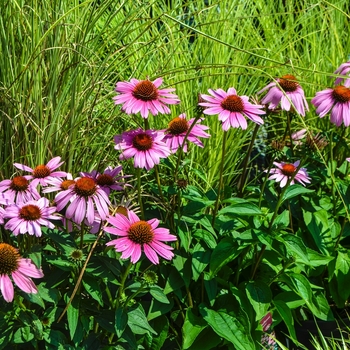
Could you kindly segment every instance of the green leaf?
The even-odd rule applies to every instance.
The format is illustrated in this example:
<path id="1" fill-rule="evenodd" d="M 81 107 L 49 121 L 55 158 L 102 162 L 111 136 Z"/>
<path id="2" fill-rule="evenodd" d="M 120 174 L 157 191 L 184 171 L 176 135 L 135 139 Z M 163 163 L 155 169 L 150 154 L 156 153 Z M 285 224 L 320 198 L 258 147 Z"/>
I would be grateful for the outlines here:
<path id="1" fill-rule="evenodd" d="M 267 313 L 270 306 L 272 294 L 269 286 L 265 283 L 261 281 L 252 281 L 247 283 L 246 288 L 246 294 L 252 305 L 256 314 L 255 320 L 258 321 L 262 319 Z"/>
<path id="2" fill-rule="evenodd" d="M 103 305 L 103 300 L 101 290 L 97 279 L 92 277 L 85 275 L 83 278 L 82 283 L 86 291 L 90 294 L 92 298 L 98 302 L 102 307 Z"/>
<path id="3" fill-rule="evenodd" d="M 146 335 L 146 340 L 148 343 L 148 349 L 151 350 L 161 350 L 164 344 L 164 343 L 168 336 L 169 328 L 169 322 L 167 318 L 168 317 L 162 316 L 152 320 L 151 324 L 153 329 L 158 333 L 155 337 L 148 333 Z"/>
<path id="4" fill-rule="evenodd" d="M 167 275 L 166 284 L 164 290 L 164 294 L 166 295 L 181 288 L 185 283 L 180 274 L 176 269 L 172 269 L 169 275 L 168 277 Z"/>
<path id="5" fill-rule="evenodd" d="M 120 338 L 122 335 L 128 322 L 128 315 L 124 309 L 125 308 L 118 308 L 115 313 L 115 330 L 118 337 Z"/>
<path id="6" fill-rule="evenodd" d="M 203 247 L 200 243 L 197 243 L 193 250 L 192 255 L 192 269 L 193 281 L 197 281 L 199 277 L 210 261 L 211 252 Z"/>
<path id="7" fill-rule="evenodd" d="M 147 318 L 149 321 L 159 317 L 162 315 L 167 314 L 173 308 L 174 304 L 174 303 L 173 299 L 170 299 L 170 303 L 168 304 L 161 303 L 158 301 L 154 299 L 152 299 L 150 307 L 148 313 Z"/>
<path id="8" fill-rule="evenodd" d="M 279 313 L 281 317 L 284 321 L 288 329 L 290 336 L 295 343 L 296 341 L 296 335 L 294 325 L 294 319 L 292 315 L 292 313 L 289 307 L 284 301 L 280 300 L 274 300 L 273 303 L 276 308 L 277 312 Z"/>
<path id="9" fill-rule="evenodd" d="M 227 340 L 234 345 L 236 350 L 254 350 L 256 349 L 254 340 L 253 339 L 245 327 L 238 318 L 224 312 L 220 311 L 218 312 L 207 308 L 201 304 L 200 307 L 200 312 L 203 317 L 217 334 Z"/>
<path id="10" fill-rule="evenodd" d="M 182 328 L 183 342 L 183 349 L 188 349 L 193 343 L 196 339 L 200 332 L 207 327 L 207 323 L 200 317 L 195 316 L 192 310 L 193 309 L 188 309 L 187 308 L 185 321 Z"/>
<path id="11" fill-rule="evenodd" d="M 31 329 L 29 326 L 25 326 L 18 329 L 14 334 L 13 338 L 13 342 L 16 344 L 26 343 L 31 341 L 34 337 L 33 332 L 32 334 Z"/>
<path id="12" fill-rule="evenodd" d="M 167 297 L 164 293 L 162 289 L 158 286 L 151 286 L 150 289 L 150 294 L 157 300 L 162 303 L 168 304 L 170 303 Z"/>
<path id="13" fill-rule="evenodd" d="M 335 269 L 334 274 L 335 275 L 338 287 L 338 292 L 341 298 L 345 300 L 349 299 L 350 293 L 349 282 L 350 260 L 348 252 L 342 253 L 344 252 L 338 251 L 338 255 L 336 261 Z"/>
<path id="14" fill-rule="evenodd" d="M 217 280 L 210 275 L 210 274 L 205 272 L 204 275 L 204 285 L 208 298 L 210 305 L 213 306 L 217 293 Z"/>
<path id="15" fill-rule="evenodd" d="M 69 329 L 71 339 L 73 340 L 77 327 L 78 323 L 79 315 L 79 301 L 76 296 L 72 301 L 67 310 L 68 327 Z M 66 293 L 66 296 L 65 301 L 68 303 L 69 298 Z"/>
<path id="16" fill-rule="evenodd" d="M 286 292 L 282 292 L 276 295 L 274 299 L 274 302 L 278 301 L 282 301 L 284 303 L 291 309 L 297 308 L 305 304 L 305 302 L 299 295 L 292 291 L 284 291 Z"/>
<path id="17" fill-rule="evenodd" d="M 298 184 L 294 184 L 294 185 L 289 186 L 284 193 L 282 201 L 288 200 L 296 196 L 308 193 L 311 193 L 315 191 L 313 190 L 308 189 L 303 186 Z"/>
<path id="18" fill-rule="evenodd" d="M 215 276 L 220 269 L 236 258 L 244 247 L 239 247 L 237 241 L 230 237 L 224 237 L 218 244 L 212 253 L 210 261 L 210 272 L 212 276 Z"/>
<path id="19" fill-rule="evenodd" d="M 306 248 L 309 259 L 309 266 L 317 267 L 323 265 L 327 265 L 328 263 L 334 259 L 334 257 L 326 255 L 321 254 L 309 248 Z"/>
<path id="20" fill-rule="evenodd" d="M 302 210 L 303 212 L 303 218 L 305 223 L 315 242 L 317 247 L 323 255 L 329 255 L 329 251 L 331 250 L 333 245 L 329 227 L 328 216 L 326 210 L 322 209 L 313 213 Z"/>
<path id="21" fill-rule="evenodd" d="M 296 259 L 298 258 L 300 260 L 305 264 L 309 265 L 310 263 L 307 252 L 306 247 L 300 237 L 293 235 L 289 234 L 285 234 L 285 235 L 278 237 L 276 237 L 277 240 L 283 243 L 286 247 L 288 253 Z"/>
<path id="22" fill-rule="evenodd" d="M 138 307 L 129 311 L 128 312 L 128 325 L 134 334 L 145 334 L 149 332 L 153 333 L 153 334 L 157 335 L 157 334 L 149 324 L 146 317 L 145 313 L 141 305 L 138 305 Z"/>
<path id="23" fill-rule="evenodd" d="M 225 201 L 226 202 L 230 202 L 230 205 L 220 210 L 218 214 L 221 215 L 227 215 L 227 214 L 236 216 L 240 216 L 249 215 L 249 216 L 256 215 L 261 215 L 262 213 L 259 207 L 252 203 L 244 199 L 240 198 L 233 198 Z"/>

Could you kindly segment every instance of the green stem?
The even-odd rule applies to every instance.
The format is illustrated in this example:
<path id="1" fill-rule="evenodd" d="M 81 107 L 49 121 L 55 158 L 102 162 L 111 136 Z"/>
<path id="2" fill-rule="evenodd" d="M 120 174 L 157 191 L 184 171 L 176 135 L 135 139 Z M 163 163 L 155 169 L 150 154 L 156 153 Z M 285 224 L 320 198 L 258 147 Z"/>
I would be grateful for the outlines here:
<path id="1" fill-rule="evenodd" d="M 133 265 L 132 262 L 129 262 L 129 264 L 126 268 L 122 276 L 120 284 L 118 291 L 117 300 L 117 309 L 119 306 L 119 301 L 124 291 L 125 282 L 128 276 L 130 270 Z"/>
<path id="2" fill-rule="evenodd" d="M 144 211 L 142 199 L 141 192 L 141 168 L 137 168 L 136 170 L 137 178 L 137 188 L 138 200 L 140 207 L 141 213 L 141 217 L 144 221 Z"/>
<path id="3" fill-rule="evenodd" d="M 243 193 L 243 192 L 246 182 L 247 168 L 251 153 L 257 134 L 260 125 L 256 124 L 254 129 L 250 144 L 243 163 L 243 168 L 241 176 L 238 182 L 238 196 L 241 197 Z"/>
<path id="4" fill-rule="evenodd" d="M 84 249 L 83 248 L 84 236 L 84 233 L 85 225 L 84 220 L 81 225 L 80 240 L 80 250 Z"/>
<path id="5" fill-rule="evenodd" d="M 275 153 L 272 159 L 266 172 L 266 175 L 263 183 L 261 189 L 259 199 L 259 207 L 260 207 L 262 200 L 262 199 L 264 192 L 269 176 L 270 172 L 272 168 L 275 157 Z"/>
<path id="6" fill-rule="evenodd" d="M 187 131 L 181 146 L 178 151 L 177 153 L 178 153 L 177 161 L 174 173 L 174 179 L 175 183 L 177 181 L 178 171 L 183 154 L 183 148 L 185 145 L 187 141 L 188 136 L 195 125 L 200 118 L 200 116 L 195 117 L 195 118 Z"/>
<path id="7" fill-rule="evenodd" d="M 155 165 L 154 169 L 156 181 L 157 183 L 159 194 L 163 203 L 167 203 L 166 202 L 164 198 L 162 190 L 160 181 L 158 165 Z"/>
<path id="8" fill-rule="evenodd" d="M 214 227 L 215 220 L 219 205 L 220 199 L 221 191 L 223 184 L 223 174 L 225 158 L 226 145 L 227 137 L 227 131 L 224 131 L 223 137 L 222 148 L 222 154 L 220 168 L 220 174 L 218 190 L 215 205 L 212 220 L 212 226 Z"/>

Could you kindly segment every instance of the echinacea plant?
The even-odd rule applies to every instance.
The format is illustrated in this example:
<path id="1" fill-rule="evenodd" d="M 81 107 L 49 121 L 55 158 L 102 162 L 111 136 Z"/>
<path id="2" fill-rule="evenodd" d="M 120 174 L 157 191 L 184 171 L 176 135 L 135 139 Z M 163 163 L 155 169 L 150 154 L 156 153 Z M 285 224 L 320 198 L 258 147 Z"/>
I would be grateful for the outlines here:
<path id="1" fill-rule="evenodd" d="M 218 349 L 259 350 L 261 346 L 274 347 L 279 325 L 285 324 L 284 332 L 298 345 L 294 324 L 308 318 L 331 320 L 336 316 L 335 307 L 345 308 L 350 295 L 346 285 L 350 272 L 350 255 L 347 249 L 350 200 L 350 150 L 345 143 L 349 112 L 346 87 L 341 85 L 318 92 L 312 102 L 318 109 L 309 113 L 304 93 L 293 75 L 282 76 L 259 92 L 269 90 L 261 101 L 246 95 L 239 95 L 234 87 L 208 89 L 210 95 L 200 94 L 199 107 L 179 114 L 177 109 L 171 117 L 151 117 L 172 112 L 167 105 L 176 105 L 180 102 L 173 89 L 159 89 L 163 78 L 154 81 L 133 79 L 117 83 L 115 102 L 120 110 L 138 122 L 136 130 L 116 131 L 113 145 L 102 163 L 90 162 L 91 169 L 76 169 L 76 174 L 57 169 L 66 165 L 58 156 L 34 168 L 15 162 L 20 173 L 0 182 L 0 223 L 1 227 L 0 260 L 0 288 L 3 298 L 3 315 L 1 321 L 5 331 L 5 345 L 30 343 L 35 348 L 54 348 L 59 342 L 68 348 L 175 349 Z M 218 130 L 222 135 L 221 153 L 217 157 L 217 180 L 212 183 L 197 168 L 190 153 L 208 151 L 209 142 Z M 331 111 L 332 130 L 300 126 L 300 120 L 322 117 Z M 241 148 L 239 161 L 229 164 L 231 177 L 224 171 L 238 134 L 250 141 Z M 208 125 L 212 115 L 217 115 L 221 124 L 215 132 Z M 259 154 L 256 143 L 259 137 L 265 144 L 265 154 Z M 257 162 L 257 154 L 264 159 L 262 165 Z M 305 118 L 295 119 L 295 113 Z"/>

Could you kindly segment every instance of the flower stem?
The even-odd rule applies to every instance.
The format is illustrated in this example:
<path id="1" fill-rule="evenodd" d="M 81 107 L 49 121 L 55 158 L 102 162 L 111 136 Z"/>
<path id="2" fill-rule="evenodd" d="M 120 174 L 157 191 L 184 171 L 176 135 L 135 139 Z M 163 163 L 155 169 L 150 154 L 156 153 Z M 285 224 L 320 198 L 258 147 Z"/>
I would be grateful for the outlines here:
<path id="1" fill-rule="evenodd" d="M 223 174 L 225 158 L 226 145 L 227 137 L 227 131 L 224 131 L 222 145 L 222 154 L 220 168 L 220 174 L 218 190 L 215 205 L 212 220 L 212 226 L 214 226 L 215 221 L 217 212 L 218 210 L 221 193 L 222 188 L 223 184 Z"/>
<path id="2" fill-rule="evenodd" d="M 174 179 L 175 183 L 177 181 L 178 171 L 183 154 L 184 154 L 183 149 L 187 141 L 188 136 L 195 125 L 200 118 L 200 116 L 195 117 L 195 118 L 187 131 L 181 146 L 180 147 L 178 151 L 178 154 L 177 161 L 174 173 Z"/>
<path id="3" fill-rule="evenodd" d="M 136 170 L 137 176 L 137 186 L 138 200 L 141 212 L 141 218 L 144 219 L 144 211 L 142 199 L 141 192 L 141 168 L 137 168 Z"/>
<path id="4" fill-rule="evenodd" d="M 260 125 L 256 124 L 254 129 L 250 144 L 245 157 L 244 159 L 243 166 L 242 174 L 241 175 L 238 182 L 238 196 L 241 197 L 243 193 L 244 187 L 246 183 L 247 168 L 251 153 L 257 134 Z"/>
<path id="5" fill-rule="evenodd" d="M 119 301 L 122 295 L 124 290 L 125 282 L 128 276 L 130 270 L 133 265 L 131 261 L 130 261 L 123 274 L 121 278 L 120 286 L 119 286 L 117 298 L 117 309 L 119 306 Z"/>

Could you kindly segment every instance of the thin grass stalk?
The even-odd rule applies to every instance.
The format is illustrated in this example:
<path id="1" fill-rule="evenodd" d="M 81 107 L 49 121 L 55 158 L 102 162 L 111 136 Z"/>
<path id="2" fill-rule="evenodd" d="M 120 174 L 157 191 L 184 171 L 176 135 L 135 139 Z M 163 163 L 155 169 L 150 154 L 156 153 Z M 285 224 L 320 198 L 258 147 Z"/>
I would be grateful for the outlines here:
<path id="1" fill-rule="evenodd" d="M 222 187 L 223 185 L 223 173 L 225 158 L 226 149 L 227 131 L 224 131 L 223 135 L 222 148 L 222 152 L 220 170 L 219 183 L 217 193 L 217 195 L 214 208 L 212 219 L 212 226 L 214 227 L 216 217 L 220 201 Z"/>

